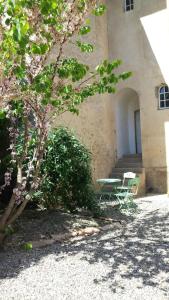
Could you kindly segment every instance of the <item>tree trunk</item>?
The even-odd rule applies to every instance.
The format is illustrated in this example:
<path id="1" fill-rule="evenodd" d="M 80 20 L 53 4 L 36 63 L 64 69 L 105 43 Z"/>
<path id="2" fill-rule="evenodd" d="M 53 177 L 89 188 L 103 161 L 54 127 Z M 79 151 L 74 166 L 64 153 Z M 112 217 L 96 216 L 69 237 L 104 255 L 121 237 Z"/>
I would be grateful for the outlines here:
<path id="1" fill-rule="evenodd" d="M 3 244 L 6 236 L 5 233 L 0 233 L 0 249 L 4 248 L 3 247 Z"/>
<path id="2" fill-rule="evenodd" d="M 10 215 L 15 203 L 15 195 L 13 194 L 11 198 L 9 203 L 0 219 L 0 229 L 6 225 L 6 222 L 9 216 Z"/>

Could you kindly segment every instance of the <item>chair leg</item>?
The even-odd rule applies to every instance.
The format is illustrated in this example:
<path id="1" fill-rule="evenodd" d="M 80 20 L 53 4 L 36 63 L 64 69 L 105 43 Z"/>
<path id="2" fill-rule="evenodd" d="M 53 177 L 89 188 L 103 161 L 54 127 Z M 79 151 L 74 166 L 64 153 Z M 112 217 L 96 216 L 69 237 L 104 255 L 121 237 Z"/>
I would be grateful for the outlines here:
<path id="1" fill-rule="evenodd" d="M 122 205 L 122 200 L 120 196 L 118 197 L 117 198 L 117 199 L 119 203 L 120 209 Z"/>
<path id="2" fill-rule="evenodd" d="M 127 204 L 128 199 L 128 195 L 127 194 L 125 195 L 122 197 L 123 196 L 120 197 L 119 195 L 118 199 L 120 207 L 120 209 L 123 209 L 124 205 Z"/>

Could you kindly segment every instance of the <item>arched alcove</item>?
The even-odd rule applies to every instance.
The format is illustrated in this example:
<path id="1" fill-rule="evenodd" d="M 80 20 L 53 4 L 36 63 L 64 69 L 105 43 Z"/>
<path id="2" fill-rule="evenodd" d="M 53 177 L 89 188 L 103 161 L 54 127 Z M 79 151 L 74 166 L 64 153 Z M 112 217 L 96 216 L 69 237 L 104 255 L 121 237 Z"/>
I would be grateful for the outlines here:
<path id="1" fill-rule="evenodd" d="M 139 98 L 137 92 L 132 89 L 128 88 L 122 90 L 117 94 L 116 101 L 116 126 L 117 148 L 117 154 L 118 158 L 121 157 L 126 154 L 132 154 L 141 153 L 141 134 L 140 117 L 140 113 Z"/>

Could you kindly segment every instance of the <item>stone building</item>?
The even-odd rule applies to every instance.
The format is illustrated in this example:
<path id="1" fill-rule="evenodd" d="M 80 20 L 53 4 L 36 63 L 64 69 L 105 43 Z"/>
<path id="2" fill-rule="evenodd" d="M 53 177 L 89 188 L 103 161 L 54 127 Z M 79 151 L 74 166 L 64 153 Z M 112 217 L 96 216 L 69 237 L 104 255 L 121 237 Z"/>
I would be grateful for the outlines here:
<path id="1" fill-rule="evenodd" d="M 169 80 L 169 1 L 165 0 L 106 0 L 107 10 L 107 14 L 100 18 L 92 18 L 92 32 L 88 39 L 94 41 L 97 50 L 92 54 L 86 55 L 85 60 L 96 66 L 103 58 L 108 57 L 110 60 L 120 58 L 123 62 L 120 71 L 132 71 L 132 77 L 126 81 L 119 84 L 116 95 L 97 96 L 91 99 L 81 107 L 79 117 L 66 114 L 61 117 L 59 123 L 64 124 L 75 129 L 80 138 L 88 147 L 91 151 L 93 156 L 93 169 L 94 179 L 98 178 L 119 175 L 124 169 L 129 170 L 135 170 L 142 179 L 142 192 L 146 186 L 147 190 L 152 191 L 166 193 L 169 187 L 168 182 L 169 150 L 169 89 L 168 91 Z"/>

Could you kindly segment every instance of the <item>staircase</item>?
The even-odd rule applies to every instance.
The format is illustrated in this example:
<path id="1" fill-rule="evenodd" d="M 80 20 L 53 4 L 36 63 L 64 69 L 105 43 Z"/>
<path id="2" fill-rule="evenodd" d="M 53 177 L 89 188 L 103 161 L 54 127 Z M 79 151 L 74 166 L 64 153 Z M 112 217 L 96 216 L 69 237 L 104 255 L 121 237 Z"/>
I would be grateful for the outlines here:
<path id="1" fill-rule="evenodd" d="M 111 177 L 114 178 L 118 178 L 123 179 L 123 174 L 127 172 L 131 172 L 136 173 L 136 174 L 140 179 L 139 196 L 144 195 L 145 193 L 145 169 L 143 168 L 142 161 L 142 156 L 139 154 L 128 154 L 130 155 L 125 155 L 117 161 L 117 162 L 115 166 L 112 171 Z"/>

